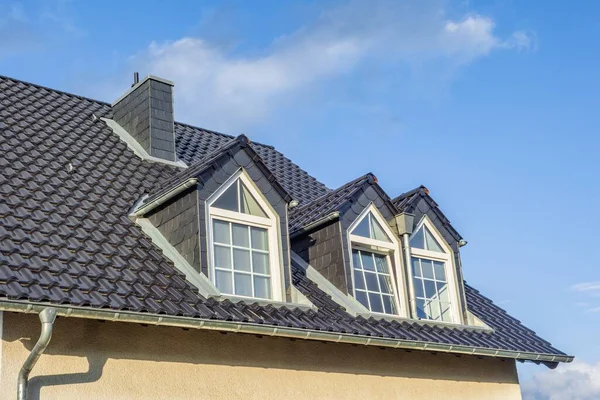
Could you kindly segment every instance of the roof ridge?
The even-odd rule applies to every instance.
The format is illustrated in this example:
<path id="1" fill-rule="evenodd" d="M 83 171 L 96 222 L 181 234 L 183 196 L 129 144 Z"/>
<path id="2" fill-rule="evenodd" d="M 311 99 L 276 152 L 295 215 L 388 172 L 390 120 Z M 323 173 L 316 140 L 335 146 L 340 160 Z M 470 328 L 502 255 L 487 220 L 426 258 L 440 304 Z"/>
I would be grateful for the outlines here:
<path id="1" fill-rule="evenodd" d="M 309 202 L 295 209 L 294 214 L 308 207 L 313 204 L 326 197 L 334 194 L 341 190 L 342 190 L 346 187 L 350 186 L 363 179 L 375 176 L 370 172 L 367 173 L 344 184 L 335 189 L 332 189 L 326 193 L 320 196 L 315 198 Z"/>
<path id="2" fill-rule="evenodd" d="M 35 87 L 39 89 L 42 89 L 69 96 L 105 105 L 110 107 L 111 105 L 110 103 L 84 96 L 65 91 L 34 83 L 16 78 L 14 78 L 3 75 L 0 74 L 0 79 L 4 79 L 12 81 Z"/>
<path id="3" fill-rule="evenodd" d="M 403 200 L 403 199 L 412 195 L 422 190 L 427 190 L 427 188 L 423 185 L 421 185 L 417 187 L 406 192 L 402 193 L 391 200 L 393 202 L 397 202 Z"/>

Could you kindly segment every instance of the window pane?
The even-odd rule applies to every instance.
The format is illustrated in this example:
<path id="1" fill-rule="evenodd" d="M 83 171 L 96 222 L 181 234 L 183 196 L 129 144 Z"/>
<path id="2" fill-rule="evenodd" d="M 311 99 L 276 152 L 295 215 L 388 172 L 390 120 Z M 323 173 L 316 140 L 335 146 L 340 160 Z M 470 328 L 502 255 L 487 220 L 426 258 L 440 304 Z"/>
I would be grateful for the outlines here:
<path id="1" fill-rule="evenodd" d="M 256 200 L 251 194 L 244 184 L 240 182 L 242 190 L 241 197 L 241 212 L 248 214 L 262 217 L 267 218 L 266 214 L 258 204 Z"/>
<path id="2" fill-rule="evenodd" d="M 419 318 L 423 318 L 423 319 L 427 318 L 427 314 L 425 310 L 426 310 L 425 304 L 425 300 L 419 299 L 416 300 L 417 316 Z"/>
<path id="3" fill-rule="evenodd" d="M 415 277 L 422 277 L 420 265 L 420 261 L 418 258 L 414 258 L 413 256 L 412 260 L 413 274 Z"/>
<path id="4" fill-rule="evenodd" d="M 440 306 L 439 302 L 434 300 L 430 304 L 430 317 L 435 320 L 441 319 L 441 313 Z"/>
<path id="5" fill-rule="evenodd" d="M 382 255 L 376 254 L 374 254 L 376 267 L 377 272 L 382 273 L 388 274 L 389 270 L 387 261 L 387 257 Z"/>
<path id="6" fill-rule="evenodd" d="M 384 312 L 388 314 L 394 314 L 396 313 L 393 298 L 390 296 L 383 296 L 383 300 Z"/>
<path id="7" fill-rule="evenodd" d="M 421 227 L 417 232 L 412 235 L 414 236 L 410 239 L 410 243 L 411 247 L 422 249 L 425 249 L 424 244 L 425 246 L 424 240 L 423 227 Z"/>
<path id="8" fill-rule="evenodd" d="M 365 289 L 365 284 L 363 274 L 361 270 L 354 269 L 354 274 L 355 288 L 358 289 Z"/>
<path id="9" fill-rule="evenodd" d="M 367 252 L 360 252 L 361 254 L 361 258 L 363 269 L 371 271 L 375 271 L 375 266 L 372 254 Z"/>
<path id="10" fill-rule="evenodd" d="M 369 306 L 366 293 L 362 291 L 356 291 L 356 299 L 364 306 L 368 309 L 369 309 Z"/>
<path id="11" fill-rule="evenodd" d="M 451 314 L 450 305 L 449 303 L 441 303 L 442 313 L 442 320 L 448 322 L 452 322 L 452 318 Z"/>
<path id="12" fill-rule="evenodd" d="M 217 245 L 214 246 L 215 256 L 215 268 L 221 268 L 230 269 L 232 268 L 231 257 L 231 251 L 230 247 L 226 247 Z"/>
<path id="13" fill-rule="evenodd" d="M 234 269 L 237 271 L 244 271 L 251 272 L 250 257 L 250 251 L 233 248 L 233 252 L 234 264 Z"/>
<path id="14" fill-rule="evenodd" d="M 427 249 L 433 251 L 440 252 L 444 253 L 444 251 L 441 247 L 441 246 L 436 240 L 431 233 L 427 228 L 424 228 L 426 241 Z"/>
<path id="15" fill-rule="evenodd" d="M 446 277 L 445 272 L 444 263 L 436 261 L 434 261 L 433 264 L 434 265 L 435 279 L 439 281 L 446 281 Z"/>
<path id="16" fill-rule="evenodd" d="M 252 296 L 252 287 L 251 276 L 247 274 L 235 273 L 235 294 L 245 296 Z"/>
<path id="17" fill-rule="evenodd" d="M 264 298 L 269 298 L 271 297 L 270 292 L 270 278 L 265 277 L 255 276 L 254 279 L 255 297 Z"/>
<path id="18" fill-rule="evenodd" d="M 371 238 L 388 242 L 392 242 L 388 236 L 384 231 L 382 227 L 372 214 L 370 214 L 371 222 L 372 234 Z"/>
<path id="19" fill-rule="evenodd" d="M 233 294 L 232 281 L 232 277 L 230 272 L 224 271 L 216 270 L 216 285 L 219 290 L 223 293 L 228 294 Z"/>
<path id="20" fill-rule="evenodd" d="M 358 250 L 354 250 L 353 248 L 352 252 L 353 258 L 353 264 L 354 268 L 358 269 L 362 269 L 362 265 L 360 261 L 360 254 Z"/>
<path id="21" fill-rule="evenodd" d="M 249 243 L 249 231 L 248 226 L 237 224 L 232 224 L 233 241 L 233 245 L 245 247 L 249 248 L 250 244 Z"/>
<path id="22" fill-rule="evenodd" d="M 230 238 L 229 223 L 217 220 L 213 220 L 213 231 L 214 241 L 220 243 L 226 244 L 230 244 Z"/>
<path id="23" fill-rule="evenodd" d="M 436 296 L 436 286 L 434 281 L 432 281 L 424 280 L 425 292 L 426 297 L 429 299 L 437 297 Z"/>
<path id="24" fill-rule="evenodd" d="M 268 251 L 267 231 L 266 229 L 251 227 L 251 234 L 252 248 L 262 250 Z"/>
<path id="25" fill-rule="evenodd" d="M 433 270 L 433 262 L 430 260 L 421 259 L 421 264 L 423 276 L 424 278 L 433 279 L 434 279 Z"/>
<path id="26" fill-rule="evenodd" d="M 238 182 L 236 181 L 213 203 L 214 207 L 232 211 L 239 212 L 238 205 Z"/>
<path id="27" fill-rule="evenodd" d="M 372 312 L 377 312 L 381 313 L 384 311 L 383 306 L 381 299 L 381 297 L 379 294 L 369 293 L 369 298 Z"/>
<path id="28" fill-rule="evenodd" d="M 414 279 L 414 285 L 415 293 L 415 297 L 421 297 L 421 298 L 425 297 L 424 292 L 423 285 L 423 281 L 420 279 Z"/>
<path id="29" fill-rule="evenodd" d="M 440 300 L 446 302 L 450 302 L 449 295 L 448 287 L 447 283 L 443 282 L 436 282 L 436 286 L 438 295 Z"/>
<path id="30" fill-rule="evenodd" d="M 379 292 L 379 288 L 378 284 L 377 275 L 374 273 L 365 272 L 365 276 L 367 287 L 368 290 L 373 291 Z"/>
<path id="31" fill-rule="evenodd" d="M 387 275 L 379 275 L 379 281 L 382 294 L 383 293 L 392 293 L 392 289 L 391 278 Z"/>
<path id="32" fill-rule="evenodd" d="M 352 232 L 355 235 L 369 238 L 370 236 L 369 227 L 368 216 L 367 216 L 356 226 Z"/>
<path id="33" fill-rule="evenodd" d="M 268 254 L 253 252 L 252 255 L 253 268 L 253 272 L 263 274 L 270 274 L 269 267 L 269 259 Z"/>

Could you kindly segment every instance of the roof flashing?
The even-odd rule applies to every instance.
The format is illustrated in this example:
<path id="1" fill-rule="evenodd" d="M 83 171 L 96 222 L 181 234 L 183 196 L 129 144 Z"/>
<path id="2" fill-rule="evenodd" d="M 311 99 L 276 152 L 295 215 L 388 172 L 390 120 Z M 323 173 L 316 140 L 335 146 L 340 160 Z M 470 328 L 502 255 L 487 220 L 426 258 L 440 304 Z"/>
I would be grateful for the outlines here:
<path id="1" fill-rule="evenodd" d="M 152 156 L 123 128 L 115 121 L 111 119 L 103 117 L 98 118 L 105 122 L 108 127 L 111 128 L 114 133 L 118 135 L 121 140 L 126 143 L 129 148 L 142 160 L 156 163 L 160 163 L 179 168 L 189 168 L 182 160 L 172 161 Z"/>

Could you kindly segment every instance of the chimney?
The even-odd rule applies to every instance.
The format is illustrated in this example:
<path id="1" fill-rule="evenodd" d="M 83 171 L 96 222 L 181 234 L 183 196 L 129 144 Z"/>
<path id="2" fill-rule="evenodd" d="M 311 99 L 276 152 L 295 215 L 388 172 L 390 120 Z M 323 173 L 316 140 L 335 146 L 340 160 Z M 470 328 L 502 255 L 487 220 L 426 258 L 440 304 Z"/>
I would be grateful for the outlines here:
<path id="1" fill-rule="evenodd" d="M 173 82 L 153 76 L 148 76 L 140 81 L 137 71 L 134 75 L 134 83 L 130 89 L 112 104 L 113 119 L 135 139 L 146 151 L 151 156 L 171 161 L 176 161 L 173 102 Z"/>

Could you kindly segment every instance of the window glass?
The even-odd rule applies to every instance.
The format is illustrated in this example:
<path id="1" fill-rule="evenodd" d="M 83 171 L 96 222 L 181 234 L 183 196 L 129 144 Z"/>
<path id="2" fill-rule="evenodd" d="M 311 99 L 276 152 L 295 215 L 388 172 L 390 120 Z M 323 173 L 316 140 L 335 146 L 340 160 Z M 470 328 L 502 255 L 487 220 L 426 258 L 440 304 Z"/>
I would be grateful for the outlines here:
<path id="1" fill-rule="evenodd" d="M 351 233 L 354 235 L 360 236 L 372 239 L 379 240 L 387 242 L 391 242 L 391 240 L 375 217 L 372 212 L 369 212 L 358 224 Z"/>
<path id="2" fill-rule="evenodd" d="M 439 320 L 448 322 L 452 321 L 451 305 L 450 300 L 448 284 L 445 271 L 445 264 L 441 262 L 416 257 L 412 257 L 413 273 L 413 280 L 416 302 L 418 318 L 424 319 Z M 420 267 L 422 274 L 415 273 Z"/>
<path id="3" fill-rule="evenodd" d="M 422 225 L 417 232 L 415 232 L 410 240 L 411 247 L 421 249 L 444 253 L 445 252 L 442 248 L 438 241 L 434 238 L 432 234 L 426 226 Z"/>
<path id="4" fill-rule="evenodd" d="M 213 219 L 215 283 L 221 293 L 243 296 L 262 298 L 271 298 L 271 282 L 268 247 L 267 242 L 267 229 L 255 227 Z"/>
<path id="5" fill-rule="evenodd" d="M 353 265 L 355 298 L 368 309 L 373 312 L 392 314 L 397 314 L 390 269 L 388 261 L 388 256 L 363 250 L 353 249 L 352 253 L 353 257 Z"/>
<path id="6" fill-rule="evenodd" d="M 355 228 L 351 233 L 355 235 L 369 238 L 370 236 L 370 231 L 368 218 L 363 218 L 363 219 Z"/>
<path id="7" fill-rule="evenodd" d="M 239 212 L 238 199 L 238 186 L 237 181 L 228 188 L 221 195 L 212 205 L 214 207 L 231 211 Z"/>
<path id="8" fill-rule="evenodd" d="M 267 216 L 255 199 L 251 194 L 244 184 L 240 184 L 242 189 L 241 192 L 241 198 L 240 203 L 241 207 L 240 212 L 265 218 L 267 218 Z"/>
<path id="9" fill-rule="evenodd" d="M 370 214 L 371 224 L 371 238 L 373 239 L 385 241 L 389 242 L 391 241 L 387 234 L 384 231 L 382 227 L 372 214 Z"/>

